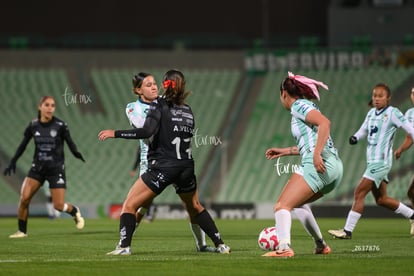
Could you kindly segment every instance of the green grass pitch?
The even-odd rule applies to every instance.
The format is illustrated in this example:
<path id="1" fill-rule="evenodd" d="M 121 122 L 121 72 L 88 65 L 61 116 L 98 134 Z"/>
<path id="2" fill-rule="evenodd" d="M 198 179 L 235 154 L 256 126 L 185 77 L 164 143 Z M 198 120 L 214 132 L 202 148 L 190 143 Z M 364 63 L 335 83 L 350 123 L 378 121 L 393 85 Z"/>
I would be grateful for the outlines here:
<path id="1" fill-rule="evenodd" d="M 409 236 L 409 222 L 405 219 L 380 219 L 362 218 L 357 227 L 352 240 L 343 240 L 333 239 L 327 234 L 327 230 L 343 227 L 345 219 L 317 219 L 326 240 L 333 250 L 331 255 L 313 255 L 313 243 L 298 221 L 294 220 L 292 226 L 292 247 L 295 252 L 295 257 L 287 259 L 279 259 L 260 257 L 264 252 L 257 246 L 257 238 L 261 229 L 274 224 L 272 220 L 216 220 L 224 240 L 232 249 L 232 253 L 228 255 L 196 252 L 188 221 L 182 220 L 157 220 L 149 224 L 143 223 L 137 231 L 133 239 L 131 256 L 107 256 L 106 253 L 114 249 L 118 239 L 118 221 L 107 219 L 88 219 L 84 230 L 78 231 L 69 216 L 54 220 L 44 218 L 30 218 L 28 226 L 28 238 L 20 239 L 9 239 L 8 235 L 16 231 L 17 220 L 13 218 L 0 218 L 0 275 L 180 275 L 299 275 L 303 274 L 316 275 L 414 275 L 414 239 Z"/>

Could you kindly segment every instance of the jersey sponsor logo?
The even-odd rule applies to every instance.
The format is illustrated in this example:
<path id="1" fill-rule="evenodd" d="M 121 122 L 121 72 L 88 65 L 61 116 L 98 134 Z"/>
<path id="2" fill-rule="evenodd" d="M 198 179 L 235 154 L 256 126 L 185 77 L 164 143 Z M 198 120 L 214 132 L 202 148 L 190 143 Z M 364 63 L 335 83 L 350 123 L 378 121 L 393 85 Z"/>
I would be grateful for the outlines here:
<path id="1" fill-rule="evenodd" d="M 37 130 L 34 135 L 35 136 L 41 136 L 41 135 Z"/>
<path id="2" fill-rule="evenodd" d="M 171 112 L 173 116 L 178 116 L 182 115 L 182 110 L 178 109 L 171 109 Z"/>

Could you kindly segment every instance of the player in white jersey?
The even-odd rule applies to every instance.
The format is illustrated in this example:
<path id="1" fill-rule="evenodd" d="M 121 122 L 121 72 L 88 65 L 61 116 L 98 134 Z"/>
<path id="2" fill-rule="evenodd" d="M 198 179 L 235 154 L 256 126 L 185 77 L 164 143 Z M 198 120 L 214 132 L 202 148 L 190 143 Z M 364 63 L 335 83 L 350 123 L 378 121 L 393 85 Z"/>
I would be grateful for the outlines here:
<path id="1" fill-rule="evenodd" d="M 132 78 L 133 89 L 133 93 L 137 95 L 139 99 L 126 105 L 126 115 L 132 127 L 137 128 L 141 128 L 144 124 L 147 112 L 148 112 L 150 103 L 158 97 L 158 88 L 154 78 L 151 74 L 140 72 Z M 139 144 L 140 154 L 138 158 L 140 159 L 139 166 L 140 168 L 139 175 L 141 175 L 148 169 L 148 162 L 147 158 L 149 139 L 140 139 Z M 136 216 L 137 224 L 139 224 L 143 217 L 148 215 L 148 211 L 152 209 L 152 202 L 148 202 L 137 210 Z M 150 214 L 151 218 L 152 214 Z"/>
<path id="2" fill-rule="evenodd" d="M 294 155 L 301 155 L 302 162 L 301 166 L 302 170 L 293 174 L 280 194 L 274 207 L 276 230 L 279 243 L 277 250 L 262 255 L 268 257 L 293 257 L 294 253 L 290 246 L 291 212 L 293 210 L 307 232 L 313 237 L 315 244 L 314 254 L 330 254 L 331 250 L 324 240 L 319 227 L 313 214 L 307 203 L 313 202 L 331 191 L 338 186 L 342 178 L 343 165 L 330 136 L 330 120 L 323 115 L 311 100 L 319 98 L 318 87 L 328 88 L 325 84 L 303 76 L 293 75 L 290 71 L 288 76 L 282 83 L 280 89 L 280 98 L 282 105 L 292 113 L 291 130 L 296 142 L 295 146 L 284 148 L 271 148 L 266 151 L 266 158 L 270 160 L 283 156 Z"/>
<path id="3" fill-rule="evenodd" d="M 394 154 L 396 159 L 398 160 L 403 152 L 409 148 L 410 148 L 413 143 L 412 137 L 408 134 L 407 134 L 403 142 L 397 149 Z M 413 208 L 414 206 L 414 177 L 411 178 L 409 189 L 408 187 L 407 195 L 411 202 Z M 414 106 L 406 111 L 405 116 L 409 123 L 414 127 Z M 410 220 L 411 226 L 410 233 L 413 237 L 414 235 L 414 220 Z M 414 105 L 414 87 L 412 87 L 410 94 L 411 101 Z"/>
<path id="4" fill-rule="evenodd" d="M 380 83 L 373 88 L 372 99 L 373 108 L 369 110 L 367 115 L 360 129 L 352 136 L 349 141 L 351 145 L 355 144 L 361 139 L 367 137 L 368 143 L 366 153 L 367 163 L 367 167 L 359 183 L 354 191 L 354 201 L 351 209 L 348 214 L 344 228 L 337 230 L 329 230 L 328 232 L 334 237 L 342 239 L 350 239 L 358 221 L 363 213 L 365 196 L 370 192 L 373 194 L 377 205 L 387 208 L 410 219 L 414 219 L 414 210 L 395 199 L 388 196 L 387 193 L 388 174 L 392 166 L 392 160 L 393 154 L 392 150 L 394 135 L 397 128 L 403 128 L 413 139 L 414 135 L 414 128 L 405 118 L 399 109 L 388 105 L 391 98 L 391 92 L 389 88 L 386 84 Z"/>

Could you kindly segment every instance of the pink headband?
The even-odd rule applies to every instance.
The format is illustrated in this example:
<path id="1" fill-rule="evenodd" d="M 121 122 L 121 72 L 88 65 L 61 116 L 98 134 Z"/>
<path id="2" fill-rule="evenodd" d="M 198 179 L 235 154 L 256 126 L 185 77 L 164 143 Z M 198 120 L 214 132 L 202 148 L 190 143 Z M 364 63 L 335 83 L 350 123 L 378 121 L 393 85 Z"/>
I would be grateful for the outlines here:
<path id="1" fill-rule="evenodd" d="M 304 76 L 296 75 L 295 76 L 292 72 L 288 72 L 288 76 L 289 78 L 297 81 L 302 83 L 302 84 L 306 85 L 311 89 L 318 100 L 320 100 L 320 98 L 318 90 L 318 86 L 320 86 L 327 90 L 329 90 L 328 86 L 322 82 L 311 79 Z"/>

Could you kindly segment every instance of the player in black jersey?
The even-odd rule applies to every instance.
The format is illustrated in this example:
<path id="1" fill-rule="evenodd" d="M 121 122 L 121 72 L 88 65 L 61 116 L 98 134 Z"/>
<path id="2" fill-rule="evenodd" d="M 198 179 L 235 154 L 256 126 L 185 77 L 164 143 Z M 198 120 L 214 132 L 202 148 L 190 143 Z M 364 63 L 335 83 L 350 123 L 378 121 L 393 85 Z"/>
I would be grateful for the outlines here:
<path id="1" fill-rule="evenodd" d="M 81 215 L 79 208 L 72 204 L 64 201 L 66 186 L 66 181 L 64 163 L 64 140 L 66 142 L 73 155 L 77 158 L 85 161 L 82 155 L 78 150 L 71 137 L 67 124 L 63 121 L 53 116 L 55 109 L 55 101 L 53 97 L 49 96 L 45 96 L 41 98 L 38 108 L 38 118 L 31 121 L 25 130 L 23 139 L 8 166 L 4 171 L 5 176 L 15 172 L 17 159 L 23 154 L 29 141 L 33 138 L 35 145 L 35 150 L 31 168 L 22 185 L 18 207 L 18 231 L 8 237 L 13 238 L 20 238 L 27 237 L 27 224 L 30 202 L 33 196 L 41 187 L 46 180 L 48 181 L 53 203 L 55 209 L 72 215 L 78 229 L 84 228 L 84 219 Z"/>
<path id="2" fill-rule="evenodd" d="M 102 141 L 111 138 L 140 139 L 154 137 L 149 145 L 148 160 L 148 169 L 132 186 L 123 205 L 120 220 L 120 234 L 121 244 L 113 251 L 107 254 L 112 255 L 127 255 L 131 254 L 130 246 L 136 223 L 135 210 L 146 202 L 153 199 L 163 191 L 168 185 L 173 184 L 177 193 L 180 197 L 189 215 L 191 222 L 199 225 L 215 244 L 217 253 L 228 254 L 230 249 L 223 241 L 213 219 L 205 208 L 200 204 L 197 191 L 197 183 L 194 171 L 194 162 L 191 152 L 191 140 L 194 129 L 194 120 L 191 108 L 184 102 L 189 93 L 185 91 L 185 81 L 184 76 L 180 71 L 170 70 L 164 76 L 163 80 L 164 96 L 152 102 L 143 127 L 129 130 L 102 130 L 97 137 Z"/>

